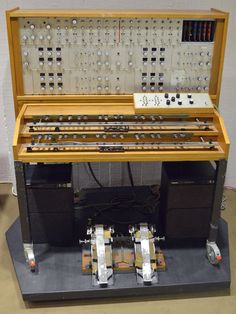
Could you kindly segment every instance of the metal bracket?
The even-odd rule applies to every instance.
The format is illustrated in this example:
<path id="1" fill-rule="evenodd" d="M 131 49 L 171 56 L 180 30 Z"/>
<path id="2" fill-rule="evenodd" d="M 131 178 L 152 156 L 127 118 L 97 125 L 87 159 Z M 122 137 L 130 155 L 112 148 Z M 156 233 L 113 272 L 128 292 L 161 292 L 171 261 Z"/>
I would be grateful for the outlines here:
<path id="1" fill-rule="evenodd" d="M 157 271 L 157 264 L 155 252 L 155 246 L 154 241 L 155 243 L 154 232 L 155 232 L 154 228 L 149 228 L 147 223 L 141 223 L 137 228 L 131 227 L 130 232 L 132 234 L 132 238 L 134 242 L 135 256 L 135 265 L 137 278 L 137 282 L 141 284 L 147 285 L 151 285 L 158 282 Z"/>
<path id="2" fill-rule="evenodd" d="M 113 279 L 112 256 L 112 238 L 111 234 L 114 232 L 112 228 L 106 228 L 102 225 L 96 225 L 87 230 L 87 234 L 91 235 L 91 247 L 92 265 L 92 269 L 93 285 L 100 285 L 100 287 L 106 287 L 113 284 Z"/>
<path id="3" fill-rule="evenodd" d="M 23 243 L 24 254 L 25 256 L 26 262 L 31 271 L 31 272 L 35 272 L 37 267 L 36 260 L 35 261 L 35 256 L 33 248 L 33 243 Z"/>

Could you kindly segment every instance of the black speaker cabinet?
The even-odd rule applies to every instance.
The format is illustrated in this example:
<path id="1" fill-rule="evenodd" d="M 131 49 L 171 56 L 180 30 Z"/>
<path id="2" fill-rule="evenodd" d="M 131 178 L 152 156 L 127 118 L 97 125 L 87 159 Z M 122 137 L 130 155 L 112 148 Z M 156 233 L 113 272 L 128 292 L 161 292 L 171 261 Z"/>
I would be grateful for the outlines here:
<path id="1" fill-rule="evenodd" d="M 208 237 L 215 185 L 215 170 L 211 163 L 203 161 L 204 162 L 164 162 L 162 166 L 161 191 L 160 213 L 162 224 L 164 227 L 164 232 L 167 238 L 177 239 L 186 238 L 204 238 Z"/>
<path id="2" fill-rule="evenodd" d="M 71 179 L 72 169 L 70 164 L 57 165 L 53 164 L 39 164 L 35 165 L 27 165 L 25 172 L 27 189 L 27 197 L 32 237 L 33 243 L 48 243 L 54 245 L 71 245 L 73 242 L 74 225 L 73 218 L 73 189 L 71 185 Z"/>

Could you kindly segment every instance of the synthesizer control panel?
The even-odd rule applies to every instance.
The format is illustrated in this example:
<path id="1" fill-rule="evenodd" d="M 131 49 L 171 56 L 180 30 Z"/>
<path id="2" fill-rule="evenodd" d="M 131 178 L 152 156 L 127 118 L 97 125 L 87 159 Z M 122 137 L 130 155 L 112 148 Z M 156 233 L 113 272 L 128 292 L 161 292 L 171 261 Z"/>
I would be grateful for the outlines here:
<path id="1" fill-rule="evenodd" d="M 134 93 L 134 105 L 136 111 L 140 109 L 142 110 L 157 109 L 176 109 L 180 108 L 185 109 L 213 109 L 214 107 L 210 98 L 209 94 L 205 93 Z"/>
<path id="2" fill-rule="evenodd" d="M 60 95 L 107 94 L 127 94 L 169 91 L 178 92 L 208 92 L 211 75 L 213 52 L 214 46 L 215 20 L 193 20 L 177 18 L 111 18 L 101 17 L 95 18 L 83 17 L 19 17 L 19 24 L 20 45 L 23 79 L 24 95 L 50 95 L 56 94 Z"/>

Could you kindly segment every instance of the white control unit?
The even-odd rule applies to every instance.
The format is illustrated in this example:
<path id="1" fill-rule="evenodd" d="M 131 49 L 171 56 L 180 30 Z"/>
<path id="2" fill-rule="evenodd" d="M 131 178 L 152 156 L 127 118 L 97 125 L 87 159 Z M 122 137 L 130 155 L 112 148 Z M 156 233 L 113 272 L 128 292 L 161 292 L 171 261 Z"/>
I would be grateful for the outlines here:
<path id="1" fill-rule="evenodd" d="M 177 109 L 182 108 L 186 109 L 190 108 L 197 109 L 213 109 L 214 107 L 209 94 L 205 93 L 134 93 L 134 102 L 135 110 L 156 109 Z"/>

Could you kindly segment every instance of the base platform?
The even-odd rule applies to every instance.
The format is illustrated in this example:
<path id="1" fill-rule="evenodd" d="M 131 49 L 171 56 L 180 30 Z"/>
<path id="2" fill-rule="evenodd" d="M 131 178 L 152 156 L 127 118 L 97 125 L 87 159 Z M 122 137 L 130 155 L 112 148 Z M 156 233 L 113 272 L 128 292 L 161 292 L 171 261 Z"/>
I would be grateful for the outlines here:
<path id="1" fill-rule="evenodd" d="M 26 266 L 23 250 L 19 218 L 6 233 L 7 242 L 21 291 L 23 299 L 29 301 L 39 301 L 58 300 L 81 299 L 112 297 L 169 294 L 185 292 L 194 292 L 218 290 L 223 290 L 230 287 L 230 268 L 229 255 L 228 232 L 227 224 L 222 218 L 220 221 L 218 239 L 217 243 L 221 251 L 223 259 L 220 265 L 216 266 L 210 265 L 207 259 L 205 247 L 171 248 L 165 248 L 164 251 L 167 267 L 166 271 L 158 273 L 159 283 L 151 286 L 144 286 L 136 284 L 136 273 L 115 274 L 114 281 L 114 285 L 107 288 L 93 287 L 91 275 L 82 274 L 81 263 L 81 252 L 78 247 L 70 248 L 49 247 L 45 245 L 35 245 L 35 249 L 36 259 L 39 264 L 39 271 L 32 274 Z"/>

